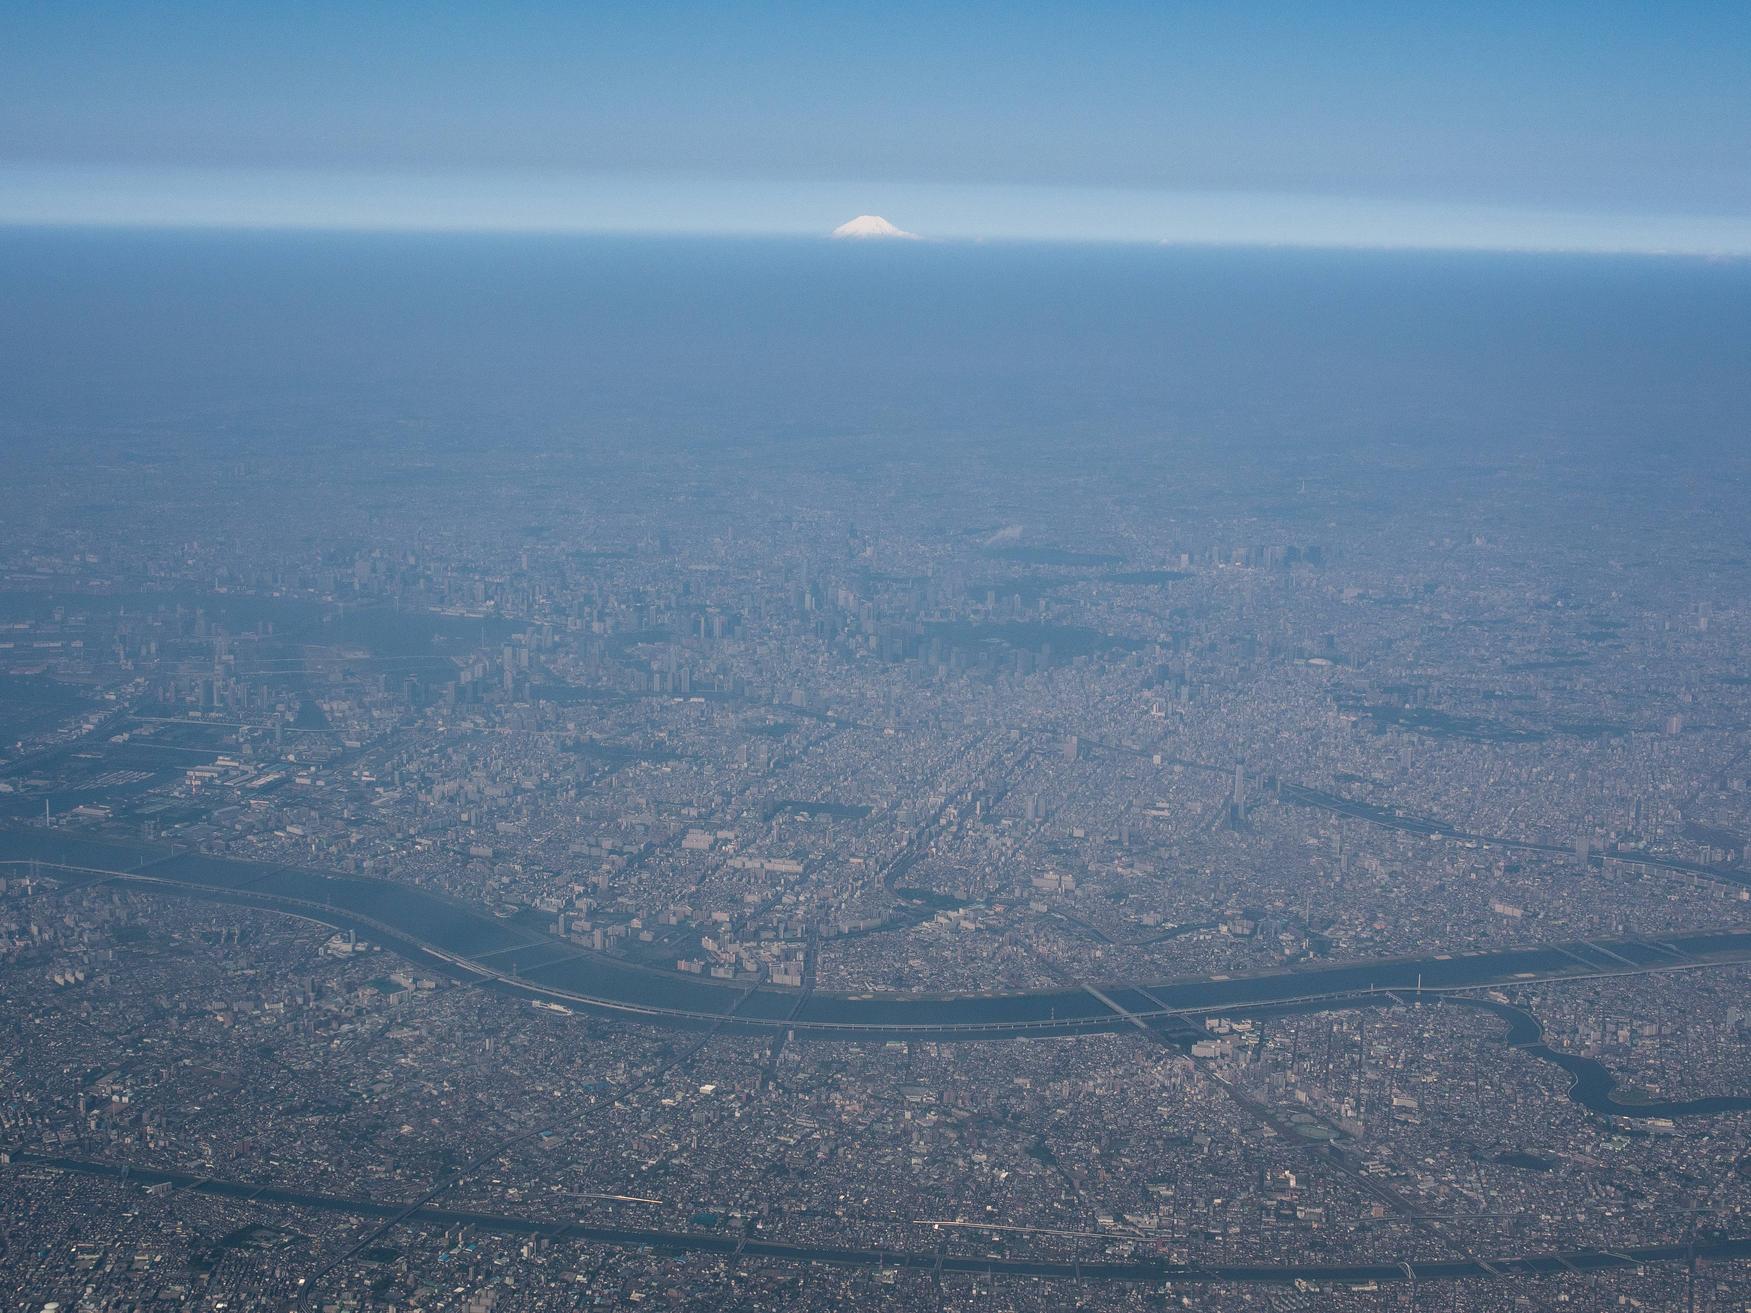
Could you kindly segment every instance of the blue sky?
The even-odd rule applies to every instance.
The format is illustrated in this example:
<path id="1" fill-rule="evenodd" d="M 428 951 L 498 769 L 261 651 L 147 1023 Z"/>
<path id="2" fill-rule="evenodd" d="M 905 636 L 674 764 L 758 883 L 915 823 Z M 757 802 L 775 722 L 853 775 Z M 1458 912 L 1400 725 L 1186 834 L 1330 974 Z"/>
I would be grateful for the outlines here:
<path id="1" fill-rule="evenodd" d="M 1751 252 L 1751 4 L 1117 4 L 567 4 L 54 4 L 12 0 L 0 49 L 0 222 L 820 233 L 857 212 L 877 212 L 928 236 Z"/>

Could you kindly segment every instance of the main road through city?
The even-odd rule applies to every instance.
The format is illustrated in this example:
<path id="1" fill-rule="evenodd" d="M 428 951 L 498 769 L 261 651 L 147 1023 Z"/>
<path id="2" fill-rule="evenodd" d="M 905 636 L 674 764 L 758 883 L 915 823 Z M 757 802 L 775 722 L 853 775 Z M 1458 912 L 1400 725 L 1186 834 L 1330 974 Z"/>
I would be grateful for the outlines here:
<path id="1" fill-rule="evenodd" d="M 1427 1282 L 1607 1272 L 1692 1259 L 1723 1261 L 1751 1256 L 1751 1236 L 1714 1236 L 1691 1243 L 1669 1242 L 1620 1248 L 1402 1262 L 1178 1265 L 1153 1258 L 1074 1260 L 993 1256 L 920 1248 L 887 1250 L 786 1241 L 743 1232 L 664 1231 L 348 1197 L 194 1173 L 134 1166 L 23 1151 L 12 1155 L 12 1171 L 44 1170 L 122 1180 L 246 1202 L 270 1203 L 371 1219 L 409 1220 L 444 1226 L 466 1226 L 493 1233 L 577 1240 L 619 1247 L 640 1247 L 841 1266 L 1077 1281 L 1284 1284 L 1307 1281 L 1341 1284 Z M 932 1240 L 929 1222 L 917 1225 Z"/>
<path id="2" fill-rule="evenodd" d="M 412 885 L 301 868 L 212 857 L 156 845 L 111 843 L 51 829 L 0 829 L 0 860 L 15 877 L 32 869 L 54 878 L 281 911 L 361 935 L 435 972 L 537 1000 L 682 1026 L 837 1037 L 1004 1038 L 1111 1031 L 1176 1016 L 1265 1009 L 1361 996 L 1402 996 L 1550 980 L 1684 969 L 1751 960 L 1751 928 L 1695 930 L 1668 936 L 1549 944 L 1172 980 L 1151 984 L 1093 982 L 1094 986 L 1000 993 L 850 993 L 741 985 L 644 966 L 590 951 L 529 925 Z"/>

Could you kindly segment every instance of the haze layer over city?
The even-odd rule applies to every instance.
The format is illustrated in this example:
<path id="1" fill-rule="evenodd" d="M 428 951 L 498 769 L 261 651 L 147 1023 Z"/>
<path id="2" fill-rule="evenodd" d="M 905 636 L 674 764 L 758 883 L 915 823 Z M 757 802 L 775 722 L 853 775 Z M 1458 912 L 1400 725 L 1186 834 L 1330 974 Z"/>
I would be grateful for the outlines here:
<path id="1" fill-rule="evenodd" d="M 127 70 L 75 108 L 40 68 L 0 96 L 20 116 L 0 144 L 0 1308 L 27 1310 L 1061 1310 L 1743 1309 L 1751 1306 L 1751 446 L 1751 267 L 1734 171 L 1684 166 L 1679 115 L 1650 115 L 1640 157 L 1627 118 L 1565 123 L 1558 110 L 1605 94 L 1574 68 L 1537 84 L 1554 109 L 1487 159 L 1461 150 L 1454 74 L 1431 67 L 1430 122 L 1359 126 L 1319 100 L 1298 201 L 1264 121 L 1230 126 L 1238 176 L 1195 142 L 1121 152 L 1104 133 L 1147 84 L 1116 8 L 1073 40 L 1111 57 L 1113 105 L 1080 63 L 1039 92 L 1088 109 L 1059 128 L 967 107 L 928 66 L 901 83 L 945 128 L 900 150 L 879 123 L 833 152 L 800 105 L 793 48 L 828 49 L 854 85 L 850 27 L 731 33 L 769 86 L 762 165 L 709 77 L 676 109 L 629 26 L 624 122 L 559 107 L 531 33 L 577 34 L 552 14 L 393 66 L 368 94 L 332 70 L 287 84 L 284 124 L 245 80 L 181 91 L 170 73 L 235 50 L 244 70 L 328 69 L 293 39 L 204 16 L 178 48 L 83 46 L 48 15 L 27 25 L 47 67 Z M 1649 83 L 1721 63 L 1624 20 L 1599 57 L 1646 42 Z M 391 96 L 454 79 L 475 128 L 397 116 Z M 1307 47 L 1307 71 L 1393 100 L 1333 31 Z M 1056 29 L 1029 10 L 980 76 L 1019 79 Z M 542 118 L 596 127 L 580 162 L 536 151 Z M 327 89 L 362 129 L 332 160 L 326 150 Z"/>

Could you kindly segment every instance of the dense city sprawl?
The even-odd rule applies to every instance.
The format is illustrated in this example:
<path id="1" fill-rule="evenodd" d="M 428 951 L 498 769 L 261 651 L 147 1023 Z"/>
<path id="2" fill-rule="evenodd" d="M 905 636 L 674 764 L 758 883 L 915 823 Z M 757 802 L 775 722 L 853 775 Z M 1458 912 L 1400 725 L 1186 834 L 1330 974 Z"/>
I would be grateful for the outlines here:
<path id="1" fill-rule="evenodd" d="M 1445 454 L 1308 461 L 1282 450 L 1110 443 L 1095 462 L 1063 449 L 773 441 L 702 448 L 377 446 L 337 476 L 327 454 L 255 448 L 230 461 L 35 452 L 0 496 L 0 1255 L 6 1308 L 514 1310 L 575 1307 L 1272 1309 L 1742 1309 L 1751 1296 L 1751 951 L 1673 947 L 1673 937 L 1750 929 L 1751 623 L 1741 481 Z M 520 947 L 445 958 L 419 925 L 385 925 L 150 878 L 197 857 L 417 887 L 515 929 Z M 729 1025 L 745 997 L 813 998 L 1078 993 L 1110 1024 L 1039 1035 L 833 1034 L 798 1024 Z M 1124 989 L 1398 959 L 1434 962 L 1544 946 L 1555 965 L 1469 987 L 1286 994 L 1271 1006 L 1133 1013 Z M 722 991 L 719 1020 L 633 1015 L 521 983 L 540 954 L 616 964 L 660 1001 L 677 976 Z M 54 861 L 51 842 L 77 840 L 114 861 Z"/>

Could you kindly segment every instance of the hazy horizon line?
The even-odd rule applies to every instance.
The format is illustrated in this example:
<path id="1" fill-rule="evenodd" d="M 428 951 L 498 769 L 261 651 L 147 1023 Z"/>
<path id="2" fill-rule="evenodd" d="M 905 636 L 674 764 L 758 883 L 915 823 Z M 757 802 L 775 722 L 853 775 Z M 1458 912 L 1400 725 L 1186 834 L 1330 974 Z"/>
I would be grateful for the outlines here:
<path id="1" fill-rule="evenodd" d="M 620 228 L 446 227 L 211 221 L 31 221 L 0 216 L 0 233 L 60 233 L 225 234 L 246 235 L 543 239 L 631 239 L 684 242 L 759 242 L 807 244 L 854 249 L 1089 247 L 1173 251 L 1268 251 L 1346 254 L 1393 254 L 1538 256 L 1604 259 L 1676 260 L 1734 265 L 1751 261 L 1751 251 L 1625 247 L 1476 245 L 1399 243 L 1389 244 L 1345 244 L 1315 240 L 1151 239 L 1095 236 L 1085 237 L 924 237 L 908 242 L 845 241 L 826 233 L 767 230 L 685 230 Z"/>
<path id="2" fill-rule="evenodd" d="M 1158 191 L 1025 186 L 759 181 L 632 175 L 536 175 L 508 171 L 453 174 L 274 170 L 230 170 L 0 164 L 0 226 L 9 229 L 157 230 L 489 235 L 829 239 L 833 228 L 856 214 L 882 214 L 933 245 L 1030 244 L 1207 248 L 1651 256 L 1730 260 L 1751 258 L 1751 217 L 1587 211 L 1299 193 Z M 877 238 L 849 244 L 888 245 Z"/>

